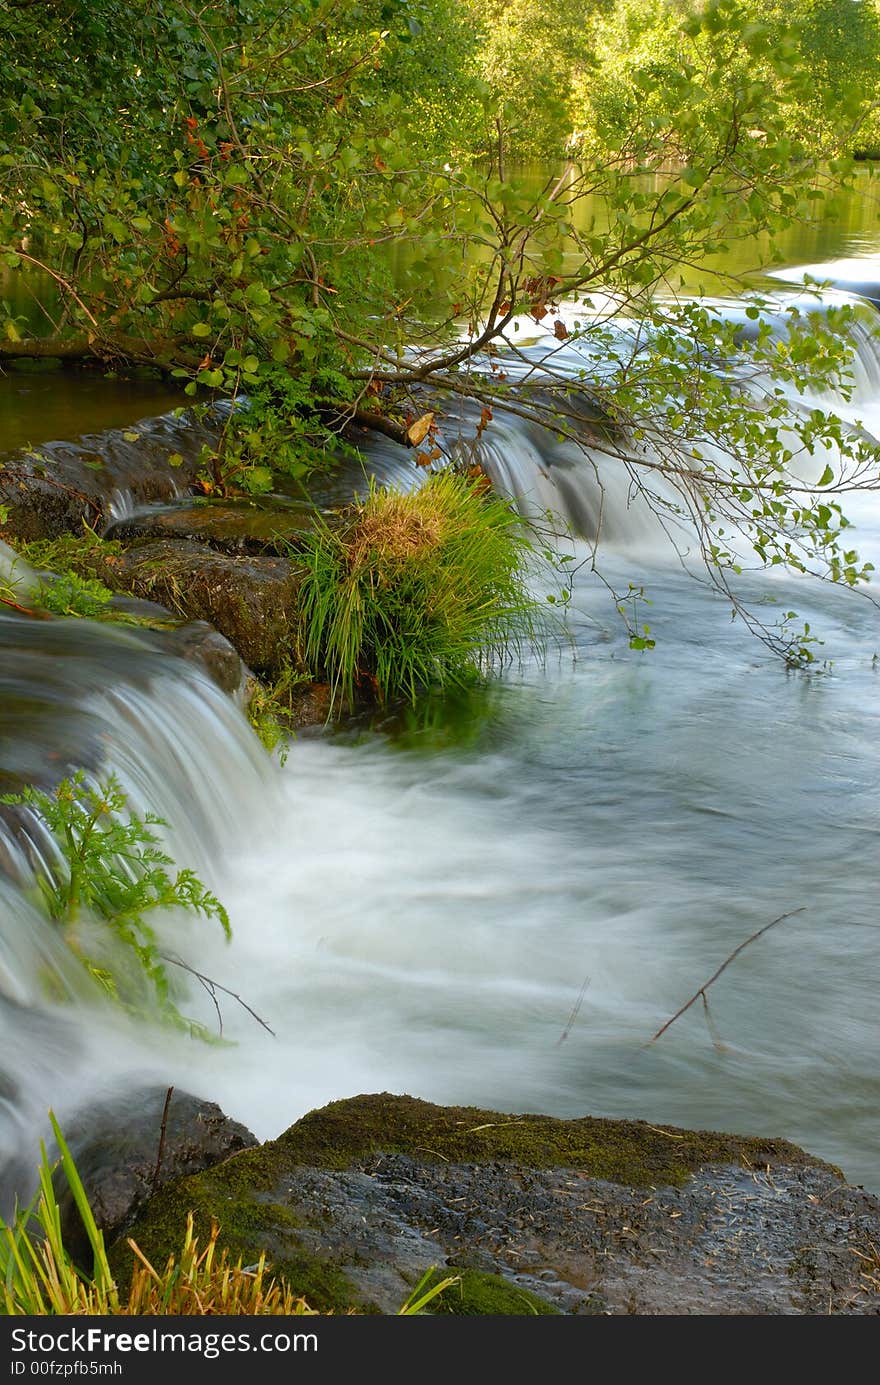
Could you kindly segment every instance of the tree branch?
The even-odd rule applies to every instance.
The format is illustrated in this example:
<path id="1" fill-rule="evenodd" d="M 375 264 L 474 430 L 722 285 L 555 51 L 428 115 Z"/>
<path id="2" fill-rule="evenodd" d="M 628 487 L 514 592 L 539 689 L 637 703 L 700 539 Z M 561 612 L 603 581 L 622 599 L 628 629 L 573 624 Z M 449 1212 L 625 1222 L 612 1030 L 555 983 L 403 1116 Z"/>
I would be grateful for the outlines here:
<path id="1" fill-rule="evenodd" d="M 735 948 L 713 974 L 675 1014 L 660 1027 L 656 1032 L 642 1047 L 647 1048 L 656 1041 L 701 997 L 705 1005 L 707 1004 L 705 992 L 744 949 L 778 924 L 805 911 L 806 905 L 794 910 L 783 914 L 772 920 L 754 933 Z"/>

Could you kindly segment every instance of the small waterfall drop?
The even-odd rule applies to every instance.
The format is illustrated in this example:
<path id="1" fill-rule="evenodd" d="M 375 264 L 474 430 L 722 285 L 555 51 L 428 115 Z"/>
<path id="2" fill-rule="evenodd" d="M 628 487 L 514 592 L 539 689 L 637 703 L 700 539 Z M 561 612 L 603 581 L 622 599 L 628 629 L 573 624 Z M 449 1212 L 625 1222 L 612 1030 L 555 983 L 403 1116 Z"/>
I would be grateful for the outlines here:
<path id="1" fill-rule="evenodd" d="M 441 423 L 443 454 L 467 465 L 479 464 L 498 491 L 512 499 L 522 516 L 547 536 L 571 536 L 606 549 L 655 554 L 670 553 L 670 528 L 682 532 L 686 549 L 691 528 L 681 487 L 662 470 L 670 460 L 669 445 L 647 420 L 638 442 L 602 418 L 601 409 L 591 405 L 583 379 L 608 383 L 614 366 L 589 337 L 561 341 L 553 332 L 536 333 L 532 322 L 530 339 L 516 344 L 509 359 L 502 350 L 491 364 L 541 405 L 542 381 L 572 380 L 572 404 L 557 394 L 560 431 L 524 415 L 515 398 L 508 409 L 501 399 L 488 413 L 472 400 L 455 403 Z M 734 322 L 746 348 L 762 323 L 769 326 L 772 338 L 785 339 L 803 317 L 843 305 L 855 309 L 847 327 L 849 395 L 832 383 L 821 391 L 799 391 L 793 384 L 782 387 L 793 415 L 815 408 L 829 410 L 870 441 L 880 434 L 880 317 L 871 302 L 844 288 L 830 288 L 821 297 L 792 290 L 755 295 L 760 315 L 753 318 L 749 300 L 705 300 L 705 305 L 724 322 Z M 832 447 L 819 447 L 814 458 L 800 456 L 797 475 L 809 485 L 817 481 L 827 462 L 836 468 L 839 453 Z M 602 330 L 616 333 L 622 358 L 639 352 L 644 338 L 635 323 L 601 321 Z M 725 372 L 741 373 L 743 391 L 759 402 L 767 387 L 766 378 L 755 374 L 746 353 L 739 365 L 724 364 Z M 726 451 L 701 438 L 697 467 L 715 462 L 720 476 L 737 469 Z M 579 318 L 562 304 L 558 321 L 576 328 Z M 803 452 L 791 428 L 793 451 Z M 688 464 L 687 450 L 672 465 Z"/>
<path id="2" fill-rule="evenodd" d="M 99 786 L 115 775 L 134 814 L 156 814 L 168 825 L 155 828 L 161 846 L 178 866 L 193 869 L 205 885 L 216 892 L 222 888 L 225 860 L 271 831 L 279 789 L 277 765 L 269 759 L 236 704 L 193 662 L 165 648 L 159 635 L 78 619 L 37 620 L 0 614 L 0 788 L 9 793 L 28 783 L 49 790 L 63 777 L 83 768 L 87 784 Z M 48 1107 L 68 1107 L 138 1066 L 136 1030 L 100 993 L 39 907 L 35 870 L 58 870 L 58 846 L 31 807 L 0 806 L 0 1145 L 0 1164 L 33 1161 L 34 1131 L 43 1129 Z M 174 951 L 186 956 L 213 924 L 188 916 L 178 920 L 170 916 L 157 924 Z"/>

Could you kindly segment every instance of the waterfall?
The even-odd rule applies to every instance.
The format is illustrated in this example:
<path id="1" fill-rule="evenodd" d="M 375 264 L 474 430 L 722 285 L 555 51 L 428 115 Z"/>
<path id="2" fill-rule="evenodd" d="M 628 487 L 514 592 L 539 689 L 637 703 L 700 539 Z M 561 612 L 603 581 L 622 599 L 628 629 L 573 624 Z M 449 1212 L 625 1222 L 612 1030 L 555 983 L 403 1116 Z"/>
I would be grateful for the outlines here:
<path id="1" fill-rule="evenodd" d="M 168 825 L 157 829 L 162 847 L 179 866 L 191 867 L 209 888 L 217 888 L 224 860 L 232 851 L 245 850 L 271 828 L 279 775 L 236 705 L 194 663 L 166 649 L 158 635 L 85 620 L 36 620 L 0 614 L 0 789 L 12 793 L 25 783 L 49 788 L 80 767 L 94 786 L 115 775 L 133 813 L 158 815 Z M 41 1129 L 49 1105 L 75 1101 L 132 1064 L 132 1038 L 39 907 L 34 873 L 58 869 L 58 848 L 37 814 L 27 807 L 0 806 L 0 1164 L 33 1163 L 34 1130 Z M 187 918 L 180 925 L 197 935 L 210 925 Z"/>
<path id="2" fill-rule="evenodd" d="M 566 337 L 585 321 L 583 311 L 562 303 L 556 319 L 566 332 L 536 331 L 534 322 L 527 323 L 531 335 L 510 341 L 480 367 L 501 376 L 523 393 L 506 407 L 502 398 L 486 413 L 479 403 L 467 398 L 451 403 L 441 417 L 439 466 L 451 459 L 467 465 L 479 464 L 500 493 L 510 498 L 524 518 L 545 534 L 564 535 L 638 553 L 669 549 L 669 523 L 689 531 L 675 484 L 662 474 L 673 444 L 647 420 L 637 441 L 620 425 L 612 426 L 588 395 L 590 382 L 613 391 L 613 359 L 637 358 L 651 332 L 603 307 L 595 343 L 589 335 Z M 793 416 L 815 407 L 833 411 L 857 432 L 880 432 L 880 320 L 871 301 L 846 288 L 830 288 L 817 298 L 812 292 L 775 290 L 738 299 L 703 299 L 700 304 L 726 324 L 733 323 L 746 349 L 741 361 L 714 365 L 735 380 L 739 375 L 743 392 L 758 403 L 768 386 L 749 364 L 747 346 L 762 324 L 769 326 L 771 339 L 784 339 L 805 316 L 845 305 L 855 310 L 847 326 L 849 394 L 831 380 L 824 390 L 800 391 L 792 385 L 782 387 Z M 735 463 L 710 442 L 699 440 L 700 464 L 716 462 L 720 476 L 735 470 Z M 806 483 L 817 480 L 827 462 L 836 463 L 837 453 L 829 450 L 812 463 L 799 461 Z M 558 410 L 560 430 L 523 415 L 529 405 Z M 560 382 L 571 381 L 571 395 L 559 394 Z M 803 450 L 790 429 L 794 451 Z M 549 398 L 549 387 L 556 387 L 555 404 Z M 694 351 L 694 364 L 707 367 Z M 688 460 L 687 450 L 672 461 Z"/>

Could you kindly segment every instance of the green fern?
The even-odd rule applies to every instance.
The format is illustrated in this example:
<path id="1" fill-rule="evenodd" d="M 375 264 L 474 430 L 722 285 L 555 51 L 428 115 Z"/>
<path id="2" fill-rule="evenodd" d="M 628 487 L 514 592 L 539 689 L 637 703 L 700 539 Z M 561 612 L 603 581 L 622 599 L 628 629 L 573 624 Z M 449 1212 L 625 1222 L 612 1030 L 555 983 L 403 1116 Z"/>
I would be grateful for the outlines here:
<path id="1" fill-rule="evenodd" d="M 141 1011 L 152 1002 L 164 1019 L 200 1037 L 210 1037 L 205 1027 L 181 1014 L 172 997 L 172 988 L 157 936 L 147 916 L 155 911 L 179 908 L 217 920 L 228 940 L 232 934 L 226 909 L 189 868 L 168 873 L 174 862 L 161 848 L 153 828 L 168 825 L 152 813 L 140 818 L 128 809 L 127 799 L 114 775 L 96 788 L 89 785 L 82 770 L 60 782 L 51 793 L 29 786 L 19 794 L 1 796 L 0 803 L 28 805 L 41 817 L 55 836 L 63 864 L 58 870 L 41 869 L 37 880 L 46 912 L 62 931 L 67 943 L 92 978 L 110 997 L 128 1010 Z M 95 920 L 99 920 L 125 951 L 111 947 L 109 959 L 100 947 L 96 955 L 90 944 Z M 135 964 L 129 969 L 120 959 L 128 956 Z"/>

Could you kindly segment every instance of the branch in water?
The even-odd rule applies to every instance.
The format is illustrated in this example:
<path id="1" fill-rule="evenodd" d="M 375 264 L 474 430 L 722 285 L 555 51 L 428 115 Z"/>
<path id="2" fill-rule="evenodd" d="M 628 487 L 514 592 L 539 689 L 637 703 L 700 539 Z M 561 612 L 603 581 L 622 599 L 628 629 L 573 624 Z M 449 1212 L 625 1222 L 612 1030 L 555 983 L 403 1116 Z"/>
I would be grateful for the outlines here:
<path id="1" fill-rule="evenodd" d="M 751 943 L 755 941 L 776 925 L 805 911 L 805 905 L 801 908 L 785 913 L 772 920 L 754 933 L 734 949 L 714 973 L 674 1015 L 661 1026 L 659 1030 L 641 1047 L 646 1048 L 659 1039 L 696 1001 L 702 997 L 705 1011 L 708 1015 L 708 1004 L 705 993 L 737 956 Z"/>
<path id="2" fill-rule="evenodd" d="M 166 1092 L 162 1115 L 157 1159 L 152 1180 L 152 1193 L 157 1192 L 160 1174 L 163 1160 L 167 1128 L 168 1114 L 174 1087 L 169 1085 Z"/>

